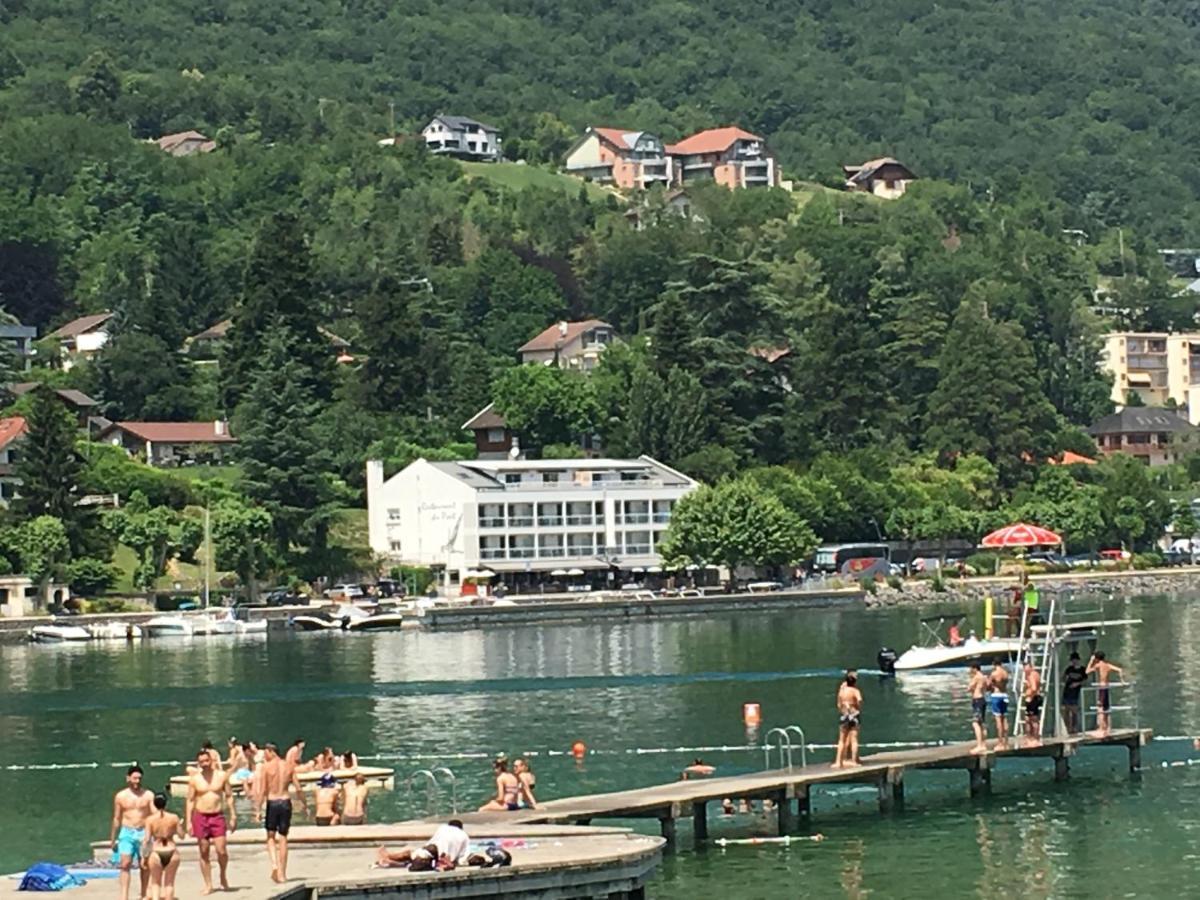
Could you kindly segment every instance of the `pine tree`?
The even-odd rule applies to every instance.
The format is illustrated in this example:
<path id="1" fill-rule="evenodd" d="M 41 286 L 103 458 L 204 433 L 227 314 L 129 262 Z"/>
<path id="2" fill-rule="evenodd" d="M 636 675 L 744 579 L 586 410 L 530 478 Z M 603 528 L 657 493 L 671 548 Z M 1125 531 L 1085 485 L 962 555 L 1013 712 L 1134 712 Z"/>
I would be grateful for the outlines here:
<path id="1" fill-rule="evenodd" d="M 279 213 L 266 220 L 260 229 L 244 280 L 242 295 L 227 336 L 221 362 L 221 399 L 226 411 L 235 410 L 248 389 L 265 351 L 266 336 L 275 328 L 290 332 L 283 340 L 295 355 L 296 372 L 315 400 L 327 400 L 332 392 L 333 357 L 328 340 L 320 331 L 324 318 L 318 299 L 311 257 L 299 220 L 294 215 Z"/>
<path id="2" fill-rule="evenodd" d="M 662 374 L 675 367 L 687 368 L 696 366 L 695 356 L 691 353 L 692 343 L 696 335 L 691 312 L 677 290 L 670 290 L 662 296 L 656 310 L 651 341 L 651 346 L 657 371 Z"/>
<path id="3" fill-rule="evenodd" d="M 26 434 L 21 442 L 15 472 L 21 483 L 13 508 L 19 518 L 26 521 L 47 515 L 61 521 L 66 529 L 73 553 L 80 554 L 86 550 L 94 517 L 89 508 L 77 505 L 81 493 L 80 486 L 85 463 L 74 445 L 80 434 L 70 412 L 52 388 L 42 385 L 30 392 Z"/>
<path id="4" fill-rule="evenodd" d="M 272 517 L 276 547 L 281 555 L 290 556 L 295 550 L 320 553 L 327 547 L 328 528 L 335 510 L 336 495 L 330 477 L 331 463 L 316 436 L 314 425 L 322 407 L 306 377 L 309 373 L 294 345 L 295 335 L 290 329 L 277 326 L 267 332 L 264 350 L 234 420 L 234 433 L 238 440 L 236 458 L 244 470 L 240 485 L 245 495 L 266 510 Z"/>
<path id="5" fill-rule="evenodd" d="M 1058 422 L 1055 410 L 1043 393 L 1033 354 L 1018 325 L 991 320 L 981 299 L 969 298 L 962 303 L 953 321 L 949 337 L 940 358 L 940 380 L 929 400 L 929 425 L 925 434 L 926 445 L 944 458 L 976 453 L 992 462 L 1000 473 L 1002 482 L 1010 486 L 1020 479 L 1022 472 L 1051 454 Z"/>
<path id="6" fill-rule="evenodd" d="M 423 342 L 422 330 L 412 302 L 414 291 L 427 292 L 424 284 L 403 284 L 390 276 L 378 280 L 358 304 L 357 317 L 361 337 L 358 345 L 365 357 L 357 371 L 358 402 L 364 408 L 375 412 L 417 414 L 423 410 L 427 388 L 427 375 L 420 358 Z"/>

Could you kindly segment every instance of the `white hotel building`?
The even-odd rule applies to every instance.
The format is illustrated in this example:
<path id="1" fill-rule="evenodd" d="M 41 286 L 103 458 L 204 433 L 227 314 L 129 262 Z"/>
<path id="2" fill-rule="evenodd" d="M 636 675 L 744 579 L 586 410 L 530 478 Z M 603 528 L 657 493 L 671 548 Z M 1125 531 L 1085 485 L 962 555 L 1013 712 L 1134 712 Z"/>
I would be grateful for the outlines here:
<path id="1" fill-rule="evenodd" d="M 657 550 L 676 501 L 698 485 L 693 479 L 646 456 L 631 460 L 595 459 L 543 460 L 485 459 L 455 462 L 417 460 L 385 482 L 381 461 L 367 462 L 367 488 L 370 547 L 393 562 L 448 570 L 452 581 L 461 581 L 464 572 L 487 569 L 515 580 L 547 578 L 554 571 L 650 568 L 662 564 Z"/>

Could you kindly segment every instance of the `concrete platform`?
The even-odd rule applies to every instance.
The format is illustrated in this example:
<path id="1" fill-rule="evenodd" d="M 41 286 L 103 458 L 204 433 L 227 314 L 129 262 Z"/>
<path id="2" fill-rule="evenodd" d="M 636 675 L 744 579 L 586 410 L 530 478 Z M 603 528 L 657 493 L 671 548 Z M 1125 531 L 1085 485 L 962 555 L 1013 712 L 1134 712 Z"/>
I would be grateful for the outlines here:
<path id="1" fill-rule="evenodd" d="M 638 899 L 644 897 L 645 884 L 660 864 L 664 839 L 634 834 L 625 829 L 552 826 L 481 827 L 468 830 L 473 842 L 496 838 L 524 840 L 528 845 L 509 848 L 514 865 L 500 869 L 461 868 L 448 872 L 411 872 L 401 869 L 373 869 L 378 846 L 385 843 L 391 849 L 422 844 L 433 830 L 426 824 L 415 826 L 297 827 L 290 839 L 289 881 L 281 885 L 270 880 L 270 866 L 261 826 L 242 830 L 230 837 L 229 894 L 243 900 L 307 900 L 318 897 L 359 898 L 369 895 L 405 898 L 583 898 L 602 897 Z M 176 896 L 192 898 L 200 895 L 202 884 L 195 841 L 180 842 L 183 861 L 176 880 Z M 118 891 L 116 878 L 98 878 L 69 893 L 75 900 L 112 899 Z M 13 900 L 28 896 L 17 891 L 18 880 L 0 879 L 0 900 Z M 107 843 L 92 845 L 98 859 L 107 857 Z M 139 880 L 135 871 L 132 883 L 135 898 Z"/>

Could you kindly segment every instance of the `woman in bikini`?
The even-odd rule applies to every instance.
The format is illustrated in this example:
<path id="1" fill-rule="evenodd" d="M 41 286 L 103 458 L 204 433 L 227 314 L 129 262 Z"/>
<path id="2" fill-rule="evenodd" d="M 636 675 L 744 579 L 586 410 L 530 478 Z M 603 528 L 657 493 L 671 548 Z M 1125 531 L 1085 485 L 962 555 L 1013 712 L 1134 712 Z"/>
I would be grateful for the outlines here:
<path id="1" fill-rule="evenodd" d="M 520 808 L 521 784 L 517 776 L 508 771 L 507 759 L 502 756 L 495 760 L 493 767 L 496 776 L 497 796 L 481 807 L 479 811 L 515 811 Z"/>
<path id="2" fill-rule="evenodd" d="M 513 771 L 518 779 L 520 787 L 520 796 L 518 802 L 522 809 L 537 809 L 537 803 L 533 793 L 536 786 L 536 777 L 529 766 L 528 762 L 519 757 L 513 764 Z"/>
<path id="3" fill-rule="evenodd" d="M 146 843 L 148 850 L 143 857 L 148 863 L 152 900 L 173 900 L 175 893 L 175 878 L 180 865 L 180 858 L 175 839 L 183 836 L 182 822 L 179 816 L 166 810 L 168 795 L 159 792 L 154 798 L 155 813 L 146 821 Z"/>

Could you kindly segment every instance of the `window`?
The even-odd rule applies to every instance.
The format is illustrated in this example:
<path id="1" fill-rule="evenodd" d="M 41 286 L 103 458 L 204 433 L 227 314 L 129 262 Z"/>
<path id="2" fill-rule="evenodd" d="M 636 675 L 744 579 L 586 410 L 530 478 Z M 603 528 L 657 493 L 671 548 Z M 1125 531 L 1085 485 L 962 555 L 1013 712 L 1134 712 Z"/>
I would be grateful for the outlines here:
<path id="1" fill-rule="evenodd" d="M 389 522 L 399 522 L 401 519 L 401 510 L 398 508 L 389 508 L 387 511 L 387 517 Z"/>
<path id="2" fill-rule="evenodd" d="M 389 543 L 390 549 L 393 553 L 399 553 L 401 550 L 401 541 L 392 539 Z"/>
<path id="3" fill-rule="evenodd" d="M 559 477 L 560 473 L 556 472 L 542 472 L 542 481 L 547 484 L 555 484 L 559 482 Z"/>
<path id="4" fill-rule="evenodd" d="M 496 428 L 488 428 L 486 432 L 486 441 L 491 444 L 500 444 L 504 442 L 506 438 L 506 429 L 498 427 Z"/>
<path id="5" fill-rule="evenodd" d="M 522 479 L 520 473 L 506 473 L 504 477 L 506 484 L 519 484 Z"/>

